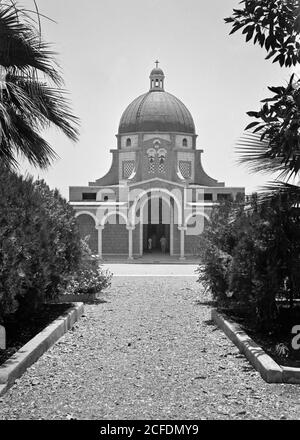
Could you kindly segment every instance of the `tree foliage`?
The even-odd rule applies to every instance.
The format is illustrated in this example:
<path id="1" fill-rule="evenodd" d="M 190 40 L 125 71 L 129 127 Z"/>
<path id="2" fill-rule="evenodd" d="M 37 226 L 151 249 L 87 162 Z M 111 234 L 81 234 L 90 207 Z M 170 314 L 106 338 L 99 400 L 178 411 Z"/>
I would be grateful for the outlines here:
<path id="1" fill-rule="evenodd" d="M 294 204 L 289 192 L 281 193 L 259 204 L 259 195 L 253 194 L 245 207 L 243 203 L 232 202 L 228 201 L 213 209 L 212 220 L 202 235 L 199 248 L 202 262 L 198 269 L 199 281 L 208 287 L 219 304 L 246 310 L 249 319 L 253 319 L 261 329 L 269 331 L 273 329 L 276 324 L 277 312 L 276 299 L 281 298 L 287 299 L 291 302 L 300 296 L 300 274 L 299 270 L 300 258 L 300 230 L 299 213 L 295 211 Z"/>
<path id="2" fill-rule="evenodd" d="M 263 167 L 254 169 L 254 171 L 281 171 L 283 176 L 288 178 L 297 175 L 300 169 L 300 81 L 295 79 L 293 74 L 287 86 L 275 87 L 269 87 L 269 89 L 274 95 L 261 101 L 264 103 L 260 111 L 252 111 L 248 112 L 249 116 L 258 120 L 251 123 L 246 127 L 246 131 L 253 129 L 253 133 L 259 134 L 259 138 L 251 134 L 248 138 L 252 144 L 247 146 L 253 147 L 252 152 L 249 148 L 245 150 L 241 149 L 241 162 L 248 164 L 252 162 L 259 164 L 265 163 Z M 246 145 L 243 137 L 240 142 L 241 146 Z"/>
<path id="3" fill-rule="evenodd" d="M 255 318 L 258 326 L 270 332 L 276 326 L 277 312 L 276 299 L 280 296 L 289 299 L 291 306 L 294 298 L 300 296 L 300 186 L 289 183 L 291 178 L 298 176 L 300 168 L 300 81 L 292 75 L 286 86 L 268 87 L 273 96 L 263 99 L 260 111 L 249 111 L 248 115 L 256 120 L 247 125 L 245 134 L 238 142 L 239 161 L 247 165 L 251 172 L 268 172 L 275 173 L 277 178 L 265 187 L 259 195 L 252 195 L 248 204 L 237 207 L 232 203 L 226 206 L 214 207 L 211 224 L 202 236 L 201 251 L 203 265 L 199 269 L 199 281 L 205 282 L 210 288 L 216 299 L 222 302 L 245 306 L 248 314 Z M 234 9 L 233 15 L 224 21 L 232 24 L 231 34 L 239 30 L 246 35 L 246 41 L 257 43 L 267 51 L 267 58 L 286 67 L 294 66 L 300 62 L 300 6 L 297 0 L 245 0 L 240 3 L 244 8 Z"/>
<path id="4" fill-rule="evenodd" d="M 299 0 L 244 0 L 240 2 L 244 7 L 240 9 L 234 9 L 232 16 L 225 19 L 225 23 L 229 23 L 233 26 L 230 35 L 241 29 L 246 38 L 246 42 L 253 40 L 253 44 L 258 44 L 267 51 L 266 59 L 273 59 L 273 63 L 277 62 L 282 66 L 290 67 L 297 64 L 300 60 L 300 44 L 299 40 L 300 24 L 300 7 Z"/>
<path id="5" fill-rule="evenodd" d="M 288 180 L 299 172 L 300 164 L 300 81 L 292 74 L 286 86 L 270 86 L 269 90 L 273 95 L 262 100 L 262 105 L 259 111 L 249 111 L 248 115 L 256 120 L 247 125 L 246 130 L 247 134 L 240 140 L 238 150 L 240 157 L 240 162 L 247 164 L 252 172 L 279 172 L 279 177 Z M 279 62 L 281 66 L 291 67 L 299 63 L 300 51 L 299 35 L 300 31 L 300 5 L 299 0 L 263 0 L 259 1 L 247 0 L 240 3 L 245 7 L 241 9 L 234 9 L 233 15 L 224 21 L 232 24 L 232 33 L 240 30 L 247 35 L 246 40 L 249 41 L 253 38 L 254 43 L 258 43 L 268 51 L 267 59 L 273 58 L 273 62 Z"/>
<path id="6" fill-rule="evenodd" d="M 63 80 L 56 62 L 54 53 L 48 44 L 42 40 L 33 20 L 30 19 L 24 9 L 18 8 L 14 5 L 0 4 L 0 161 L 10 167 L 17 167 L 19 157 L 25 157 L 32 165 L 45 169 L 57 155 L 46 140 L 42 137 L 41 132 L 52 125 L 58 128 L 73 141 L 77 141 L 78 133 L 77 129 L 78 119 L 71 113 L 65 90 L 62 89 Z"/>
<path id="7" fill-rule="evenodd" d="M 50 190 L 44 181 L 33 182 L 32 178 L 24 178 L 15 174 L 0 164 L 0 321 L 4 322 L 7 317 L 18 312 L 29 313 L 43 301 L 54 298 L 58 293 L 58 287 L 64 284 L 67 278 L 80 267 L 82 253 L 79 233 L 73 210 L 67 202 L 61 196 L 57 190 Z"/>

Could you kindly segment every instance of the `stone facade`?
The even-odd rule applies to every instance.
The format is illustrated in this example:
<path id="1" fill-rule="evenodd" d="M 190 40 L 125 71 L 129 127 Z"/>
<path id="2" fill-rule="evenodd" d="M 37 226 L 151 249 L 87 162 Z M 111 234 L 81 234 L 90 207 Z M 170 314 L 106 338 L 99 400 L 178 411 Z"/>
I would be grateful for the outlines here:
<path id="1" fill-rule="evenodd" d="M 203 169 L 201 159 L 203 151 L 196 148 L 197 137 L 192 116 L 182 102 L 164 90 L 164 75 L 161 69 L 157 68 L 150 73 L 150 91 L 140 96 L 130 104 L 122 115 L 117 136 L 117 148 L 112 150 L 112 164 L 108 173 L 86 187 L 70 187 L 70 202 L 75 210 L 82 236 L 88 235 L 91 250 L 101 256 L 118 255 L 130 258 L 141 257 L 148 249 L 150 237 L 152 241 L 153 252 L 160 252 L 160 240 L 163 235 L 167 240 L 167 253 L 183 259 L 186 255 L 195 254 L 197 238 L 202 232 L 209 218 L 212 207 L 223 197 L 235 198 L 240 194 L 244 194 L 244 187 L 232 188 L 208 176 Z"/>

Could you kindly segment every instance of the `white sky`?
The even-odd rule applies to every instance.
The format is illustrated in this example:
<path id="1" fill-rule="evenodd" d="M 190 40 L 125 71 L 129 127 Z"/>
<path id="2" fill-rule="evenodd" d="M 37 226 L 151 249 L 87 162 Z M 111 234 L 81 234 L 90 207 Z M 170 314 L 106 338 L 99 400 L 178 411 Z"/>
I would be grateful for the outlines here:
<path id="1" fill-rule="evenodd" d="M 132 100 L 149 89 L 149 74 L 157 57 L 166 76 L 165 89 L 182 100 L 192 114 L 198 135 L 198 148 L 204 148 L 203 163 L 205 171 L 212 177 L 224 182 L 229 186 L 245 186 L 248 193 L 270 178 L 251 174 L 244 168 L 235 163 L 237 156 L 234 152 L 235 141 L 242 135 L 244 128 L 250 121 L 245 112 L 259 109 L 259 101 L 270 95 L 267 85 L 280 85 L 288 80 L 290 72 L 265 60 L 265 51 L 244 41 L 244 37 L 239 33 L 229 36 L 230 26 L 224 23 L 223 18 L 231 15 L 232 8 L 238 7 L 239 0 L 85 0 L 38 0 L 40 11 L 58 23 L 42 20 L 42 31 L 45 40 L 54 44 L 54 48 L 59 54 L 58 59 L 61 65 L 74 112 L 81 120 L 81 130 L 80 141 L 75 146 L 62 134 L 54 130 L 44 134 L 60 157 L 47 172 L 33 170 L 24 163 L 21 168 L 22 172 L 45 178 L 50 186 L 59 188 L 64 196 L 68 198 L 68 187 L 86 185 L 105 174 L 111 166 L 111 154 L 109 150 L 116 147 L 116 135 L 122 112 Z M 22 0 L 22 6 L 33 8 L 33 0 Z"/>

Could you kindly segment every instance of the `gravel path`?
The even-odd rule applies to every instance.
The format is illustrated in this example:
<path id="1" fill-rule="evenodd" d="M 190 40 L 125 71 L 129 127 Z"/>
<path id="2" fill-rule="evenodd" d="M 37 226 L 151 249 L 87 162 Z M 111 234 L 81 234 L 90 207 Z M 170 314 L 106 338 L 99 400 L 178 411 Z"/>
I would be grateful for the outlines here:
<path id="1" fill-rule="evenodd" d="M 266 384 L 231 342 L 211 323 L 209 301 L 193 278 L 140 278 L 128 278 L 116 277 L 110 290 L 105 293 L 105 300 L 102 304 L 85 306 L 85 315 L 75 326 L 73 330 L 69 332 L 34 364 L 0 400 L 0 419 L 177 419 L 259 419 L 300 418 L 300 385 Z"/>

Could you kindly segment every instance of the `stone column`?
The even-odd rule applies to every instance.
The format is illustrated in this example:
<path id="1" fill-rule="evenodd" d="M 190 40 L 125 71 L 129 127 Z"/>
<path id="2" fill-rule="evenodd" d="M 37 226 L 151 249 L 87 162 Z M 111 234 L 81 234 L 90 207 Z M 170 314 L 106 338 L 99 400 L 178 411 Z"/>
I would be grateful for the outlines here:
<path id="1" fill-rule="evenodd" d="M 170 206 L 170 256 L 173 256 L 174 252 L 174 205 L 171 201 Z"/>
<path id="2" fill-rule="evenodd" d="M 143 217 L 140 217 L 140 244 L 139 242 L 140 246 L 140 257 L 144 256 L 143 255 L 143 220 L 142 222 Z"/>
<path id="3" fill-rule="evenodd" d="M 184 240 L 186 228 L 182 227 L 177 228 L 180 230 L 180 260 L 185 260 L 185 252 L 184 248 L 185 240 Z"/>
<path id="4" fill-rule="evenodd" d="M 128 240 L 129 245 L 128 258 L 129 260 L 133 260 L 133 230 L 134 228 L 130 226 L 129 228 L 127 225 L 128 235 Z"/>
<path id="5" fill-rule="evenodd" d="M 100 225 L 95 228 L 98 230 L 98 254 L 100 259 L 102 259 L 103 258 L 102 249 L 103 251 L 102 246 L 102 232 L 104 228 L 105 227 Z"/>

